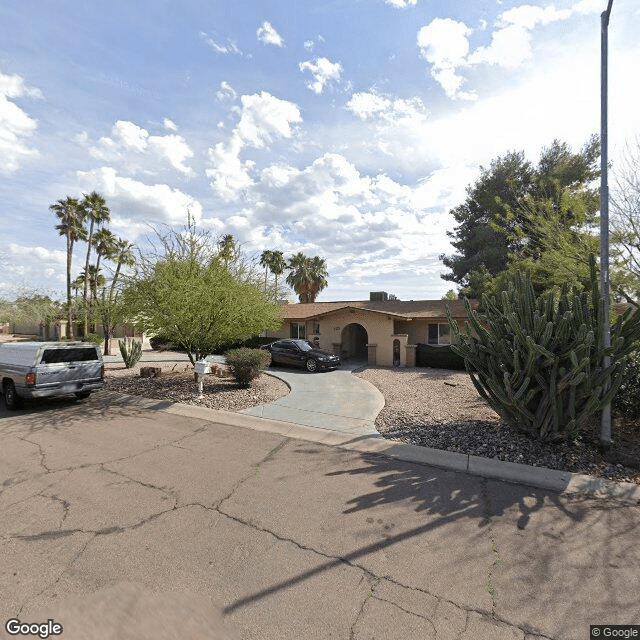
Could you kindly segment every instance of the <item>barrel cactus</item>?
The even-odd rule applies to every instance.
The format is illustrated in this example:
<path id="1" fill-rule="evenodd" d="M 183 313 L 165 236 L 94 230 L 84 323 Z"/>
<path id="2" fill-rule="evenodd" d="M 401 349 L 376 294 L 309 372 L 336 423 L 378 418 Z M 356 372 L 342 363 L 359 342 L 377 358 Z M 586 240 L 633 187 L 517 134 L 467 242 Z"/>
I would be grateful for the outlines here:
<path id="1" fill-rule="evenodd" d="M 590 258 L 591 276 L 591 293 L 581 292 L 565 285 L 557 297 L 552 291 L 536 297 L 529 273 L 519 273 L 507 279 L 507 289 L 499 296 L 484 296 L 482 302 L 483 313 L 472 312 L 467 299 L 464 303 L 468 318 L 467 332 L 462 332 L 448 313 L 453 339 L 452 350 L 464 358 L 466 369 L 479 393 L 504 420 L 516 428 L 548 441 L 574 435 L 592 423 L 597 414 L 614 396 L 622 381 L 622 362 L 640 336 L 640 313 L 634 313 L 638 305 L 631 305 L 611 326 L 611 347 L 604 348 L 604 306 L 600 296 L 594 256 Z M 610 355 L 610 365 L 603 369 L 603 355 Z"/>

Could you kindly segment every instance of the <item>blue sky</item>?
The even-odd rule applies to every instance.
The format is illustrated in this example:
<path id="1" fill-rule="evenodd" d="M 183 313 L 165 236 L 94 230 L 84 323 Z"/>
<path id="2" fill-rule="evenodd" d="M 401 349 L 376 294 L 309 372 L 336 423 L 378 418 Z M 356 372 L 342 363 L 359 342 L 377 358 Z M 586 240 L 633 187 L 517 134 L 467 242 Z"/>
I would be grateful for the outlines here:
<path id="1" fill-rule="evenodd" d="M 455 225 L 448 211 L 464 200 L 466 186 L 477 178 L 479 167 L 510 150 L 524 150 L 532 161 L 556 137 L 578 148 L 599 128 L 600 15 L 606 0 L 440 2 L 428 0 L 330 0 L 322 3 L 287 0 L 143 0 L 15 2 L 1 0 L 0 9 L 0 296 L 11 297 L 25 287 L 64 296 L 65 246 L 48 206 L 58 199 L 97 190 L 105 196 L 112 212 L 112 231 L 140 244 L 152 224 L 184 225 L 188 209 L 203 230 L 236 236 L 248 253 L 271 249 L 326 257 L 330 283 L 318 300 L 366 299 L 371 290 L 385 290 L 403 299 L 439 298 L 453 285 L 441 279 L 440 254 L 453 252 L 445 232 Z M 640 90 L 638 85 L 640 9 L 635 0 L 615 0 L 610 25 L 610 151 L 614 166 L 625 146 L 640 136 Z M 74 276 L 81 270 L 81 247 L 74 261 Z"/>

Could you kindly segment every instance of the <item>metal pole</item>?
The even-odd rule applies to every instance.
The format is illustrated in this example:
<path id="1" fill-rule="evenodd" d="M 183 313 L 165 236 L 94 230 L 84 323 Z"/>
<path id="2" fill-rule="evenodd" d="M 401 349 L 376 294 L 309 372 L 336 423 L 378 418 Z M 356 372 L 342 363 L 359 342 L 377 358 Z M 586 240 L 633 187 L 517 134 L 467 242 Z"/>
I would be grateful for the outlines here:
<path id="1" fill-rule="evenodd" d="M 613 0 L 609 0 L 607 8 L 601 15 L 601 178 L 600 201 L 600 281 L 605 323 L 603 345 L 606 350 L 610 347 L 609 294 L 609 216 L 608 206 L 609 202 L 608 185 L 608 112 L 607 108 L 608 78 L 608 26 Z M 603 450 L 608 450 L 611 446 L 611 405 L 607 404 L 602 408 L 601 422 L 600 445 Z M 602 365 L 604 370 L 610 366 L 610 356 L 604 355 Z M 602 393 L 607 391 L 606 385 Z"/>

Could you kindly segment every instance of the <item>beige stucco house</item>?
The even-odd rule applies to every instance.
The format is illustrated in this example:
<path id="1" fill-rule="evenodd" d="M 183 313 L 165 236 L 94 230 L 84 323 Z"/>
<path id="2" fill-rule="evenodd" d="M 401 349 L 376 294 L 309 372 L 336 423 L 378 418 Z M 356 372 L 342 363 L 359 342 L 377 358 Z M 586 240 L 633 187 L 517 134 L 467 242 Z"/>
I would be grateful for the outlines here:
<path id="1" fill-rule="evenodd" d="M 415 349 L 417 344 L 450 345 L 451 337 L 445 309 L 446 304 L 453 318 L 463 331 L 466 314 L 463 301 L 424 300 L 414 301 L 402 301 L 391 299 L 383 292 L 370 294 L 370 301 L 323 302 L 300 304 L 283 304 L 281 314 L 284 321 L 281 330 L 267 334 L 275 338 L 304 338 L 316 344 L 321 348 L 340 355 L 346 359 L 369 361 L 369 365 L 411 367 L 415 366 Z M 471 308 L 478 307 L 474 301 Z"/>

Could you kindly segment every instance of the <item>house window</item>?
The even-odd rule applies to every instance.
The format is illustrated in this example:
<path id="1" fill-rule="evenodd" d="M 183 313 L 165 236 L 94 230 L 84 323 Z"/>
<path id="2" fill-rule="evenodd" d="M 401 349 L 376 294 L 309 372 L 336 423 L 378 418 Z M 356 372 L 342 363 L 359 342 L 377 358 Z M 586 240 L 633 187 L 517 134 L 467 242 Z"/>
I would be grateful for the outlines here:
<path id="1" fill-rule="evenodd" d="M 317 322 L 313 322 L 313 334 L 315 334 L 319 335 L 320 333 L 320 324 Z"/>
<path id="2" fill-rule="evenodd" d="M 438 324 L 429 324 L 428 327 L 427 343 L 434 345 L 447 345 L 451 344 L 450 328 L 448 323 L 440 323 Z"/>
<path id="3" fill-rule="evenodd" d="M 290 337 L 294 339 L 306 339 L 306 325 L 303 323 L 291 323 L 290 328 L 291 326 Z"/>

